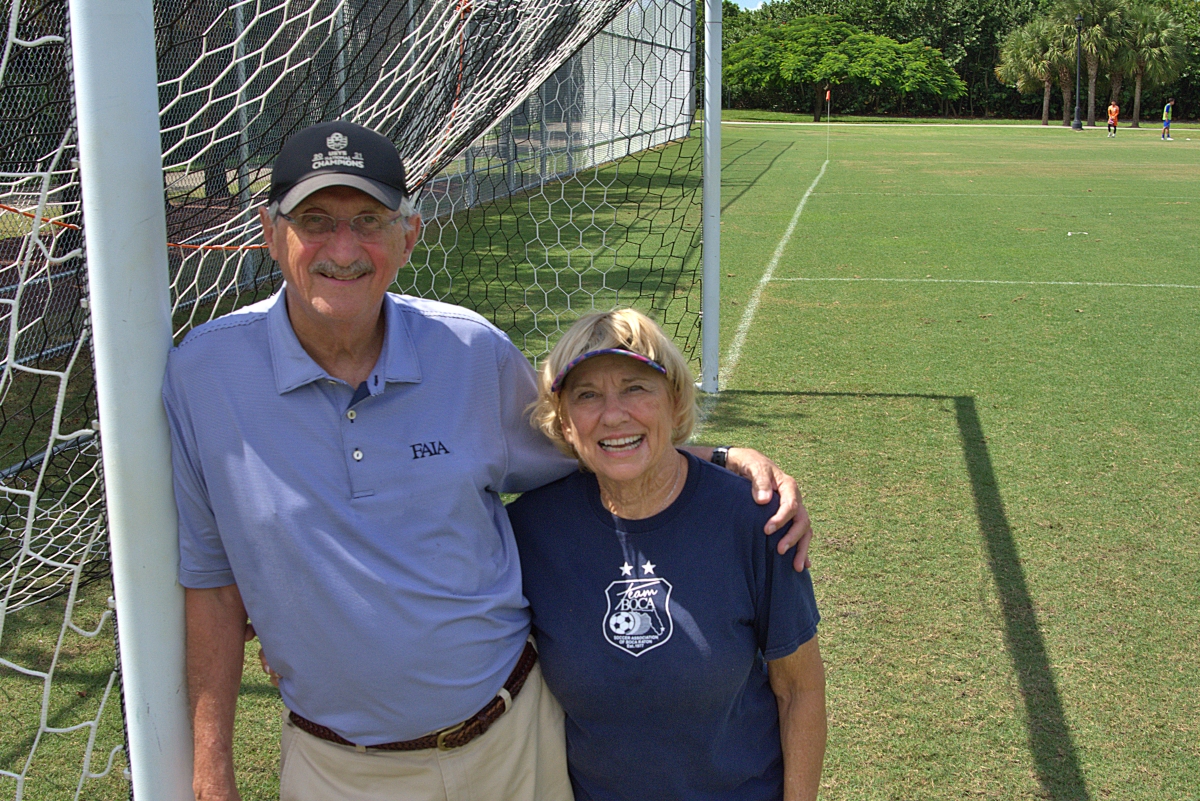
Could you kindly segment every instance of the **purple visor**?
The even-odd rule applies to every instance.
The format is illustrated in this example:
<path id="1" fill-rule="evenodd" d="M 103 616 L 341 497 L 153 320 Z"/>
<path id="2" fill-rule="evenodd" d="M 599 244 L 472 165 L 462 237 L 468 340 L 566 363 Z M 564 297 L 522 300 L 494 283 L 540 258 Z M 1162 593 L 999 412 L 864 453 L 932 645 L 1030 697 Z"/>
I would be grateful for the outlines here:
<path id="1" fill-rule="evenodd" d="M 607 348 L 587 352 L 570 361 L 556 376 L 553 381 L 550 390 L 552 394 L 557 394 L 561 388 L 567 374 L 574 368 L 584 361 L 595 356 L 611 354 L 626 356 L 640 362 L 665 375 L 667 374 L 666 368 L 646 356 L 629 350 L 618 348 Z"/>

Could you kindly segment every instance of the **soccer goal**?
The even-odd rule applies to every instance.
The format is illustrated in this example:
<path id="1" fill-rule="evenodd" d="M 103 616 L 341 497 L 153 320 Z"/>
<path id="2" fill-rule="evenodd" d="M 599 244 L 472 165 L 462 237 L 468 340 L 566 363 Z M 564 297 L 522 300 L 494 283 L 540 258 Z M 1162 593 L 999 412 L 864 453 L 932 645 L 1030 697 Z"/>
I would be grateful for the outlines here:
<path id="1" fill-rule="evenodd" d="M 287 136 L 315 121 L 344 118 L 375 128 L 398 143 L 426 225 L 417 251 L 396 289 L 469 306 L 497 324 L 536 362 L 577 316 L 593 308 L 632 304 L 655 317 L 701 370 L 701 226 L 716 231 L 702 213 L 702 147 L 695 130 L 696 23 L 693 0 L 130 0 L 4 0 L 8 24 L 0 64 L 0 513 L 0 700 L 0 798 L 121 797 L 130 791 L 145 799 L 190 797 L 190 747 L 182 669 L 182 596 L 174 582 L 175 552 L 166 429 L 157 390 L 167 347 L 193 326 L 278 291 L 281 277 L 263 249 L 256 219 L 269 185 L 271 160 Z"/>

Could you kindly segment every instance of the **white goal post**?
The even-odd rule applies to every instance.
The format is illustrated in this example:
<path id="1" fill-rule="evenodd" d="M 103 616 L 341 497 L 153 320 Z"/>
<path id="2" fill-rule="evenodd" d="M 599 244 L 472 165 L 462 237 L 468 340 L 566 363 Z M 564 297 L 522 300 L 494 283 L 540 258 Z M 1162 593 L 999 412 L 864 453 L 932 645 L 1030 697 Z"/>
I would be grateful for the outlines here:
<path id="1" fill-rule="evenodd" d="M 114 591 L 122 629 L 119 640 L 131 781 L 139 799 L 191 799 L 192 755 L 184 662 L 183 591 L 174 578 L 178 559 L 177 524 L 171 480 L 170 439 L 160 392 L 172 339 L 165 212 L 162 197 L 162 172 L 152 0 L 70 0 L 77 125 L 84 214 L 88 222 L 86 242 L 97 395 L 104 427 L 102 449 Z"/>
<path id="2" fill-rule="evenodd" d="M 721 150 L 722 27 L 722 0 L 705 0 L 704 99 L 703 149 L 704 157 L 703 180 L 703 274 L 701 390 L 712 395 L 719 391 L 720 331 L 720 272 Z"/>

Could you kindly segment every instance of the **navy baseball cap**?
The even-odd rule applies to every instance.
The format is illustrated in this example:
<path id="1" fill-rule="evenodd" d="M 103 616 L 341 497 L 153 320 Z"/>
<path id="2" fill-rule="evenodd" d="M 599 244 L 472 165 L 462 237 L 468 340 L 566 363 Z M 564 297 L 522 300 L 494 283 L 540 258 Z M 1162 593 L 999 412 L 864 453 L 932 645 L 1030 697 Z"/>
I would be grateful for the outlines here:
<path id="1" fill-rule="evenodd" d="M 274 162 L 268 203 L 276 211 L 286 214 L 292 211 L 302 200 L 318 190 L 333 186 L 348 186 L 364 192 L 391 210 L 397 210 L 407 194 L 403 163 L 395 145 L 386 137 L 362 126 L 344 121 L 323 122 L 306 128 L 287 139 Z"/>

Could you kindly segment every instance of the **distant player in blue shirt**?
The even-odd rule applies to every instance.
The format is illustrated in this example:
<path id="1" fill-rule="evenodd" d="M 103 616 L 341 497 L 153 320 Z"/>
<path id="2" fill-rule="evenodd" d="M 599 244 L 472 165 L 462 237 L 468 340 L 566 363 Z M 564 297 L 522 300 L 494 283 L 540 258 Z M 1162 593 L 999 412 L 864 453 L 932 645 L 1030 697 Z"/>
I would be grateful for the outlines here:
<path id="1" fill-rule="evenodd" d="M 1163 129 L 1161 137 L 1162 141 L 1174 141 L 1170 135 L 1170 127 L 1173 111 L 1174 97 L 1168 99 L 1163 111 Z"/>
<path id="2" fill-rule="evenodd" d="M 560 341 L 542 368 L 533 420 L 554 441 L 577 458 L 584 469 L 526 494 L 508 507 L 521 558 L 523 580 L 546 682 L 566 712 L 568 767 L 576 801 L 674 800 L 797 801 L 816 798 L 826 742 L 824 675 L 816 634 L 819 619 L 809 572 L 796 573 L 762 528 L 771 510 L 752 503 L 746 480 L 676 449 L 690 434 L 694 420 L 694 385 L 683 356 L 658 327 L 641 313 L 627 309 L 584 316 Z"/>

